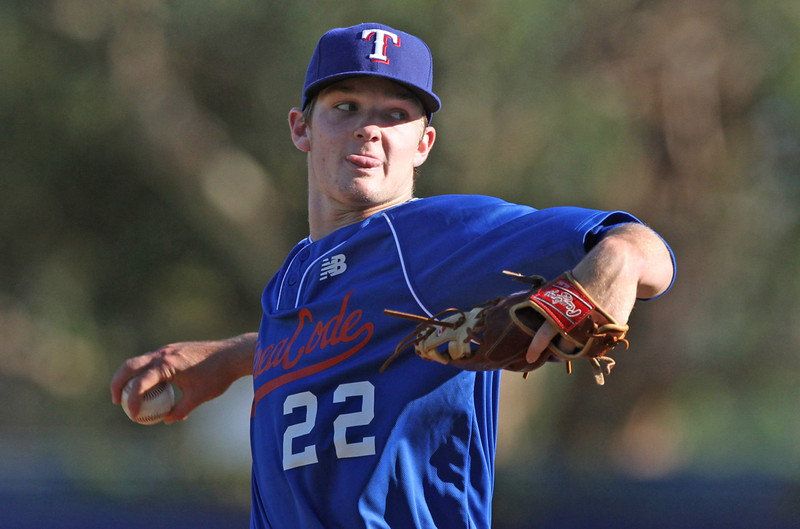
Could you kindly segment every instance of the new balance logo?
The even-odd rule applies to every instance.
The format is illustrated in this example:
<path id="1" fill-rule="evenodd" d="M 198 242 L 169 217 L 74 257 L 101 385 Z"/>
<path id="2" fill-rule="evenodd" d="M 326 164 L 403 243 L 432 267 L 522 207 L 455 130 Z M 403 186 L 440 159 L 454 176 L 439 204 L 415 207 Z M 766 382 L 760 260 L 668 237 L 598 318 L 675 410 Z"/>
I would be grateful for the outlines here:
<path id="1" fill-rule="evenodd" d="M 347 268 L 347 266 L 345 262 L 346 258 L 344 254 L 338 254 L 323 260 L 321 266 L 320 281 L 324 280 L 334 276 L 339 275 L 345 272 Z"/>

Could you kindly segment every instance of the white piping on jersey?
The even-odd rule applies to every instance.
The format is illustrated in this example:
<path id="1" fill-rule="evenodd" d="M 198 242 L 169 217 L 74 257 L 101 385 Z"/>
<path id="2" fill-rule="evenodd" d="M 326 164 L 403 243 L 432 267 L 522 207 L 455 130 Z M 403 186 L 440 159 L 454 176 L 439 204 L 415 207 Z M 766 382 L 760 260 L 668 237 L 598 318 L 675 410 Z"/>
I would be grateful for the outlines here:
<path id="1" fill-rule="evenodd" d="M 283 289 L 289 269 L 290 269 L 292 264 L 302 251 L 302 250 L 296 253 L 292 260 L 286 268 L 286 272 L 281 280 L 277 299 L 275 309 L 279 308 L 281 301 Z M 305 240 L 309 242 L 304 248 L 310 245 L 312 241 L 309 236 Z"/>
<path id="2" fill-rule="evenodd" d="M 405 263 L 402 251 L 397 234 L 391 221 L 387 214 L 383 212 L 382 216 L 386 221 L 392 233 L 397 251 L 406 285 L 417 304 L 430 318 L 434 314 L 426 308 L 411 285 Z"/>
<path id="3" fill-rule="evenodd" d="M 317 262 L 324 258 L 324 257 L 337 249 L 347 241 L 344 241 L 339 244 L 318 257 L 306 266 L 302 276 L 299 281 L 297 289 L 297 294 L 294 309 L 299 305 L 300 296 L 302 292 L 302 287 L 309 272 Z M 292 260 L 286 268 L 287 272 L 281 280 L 276 304 L 276 308 L 280 307 L 281 300 L 285 282 L 286 282 L 288 271 L 291 267 L 295 259 L 297 259 L 300 254 L 304 250 L 299 250 L 292 259 Z M 304 249 L 314 242 L 309 236 L 305 240 L 309 242 L 304 248 Z"/>
<path id="4" fill-rule="evenodd" d="M 318 262 L 328 255 L 336 250 L 348 241 L 345 240 L 318 257 L 318 258 L 308 264 L 300 280 L 299 284 L 294 308 L 298 308 L 300 301 L 300 296 L 302 292 L 302 286 L 305 282 L 306 277 L 309 272 L 314 266 Z"/>

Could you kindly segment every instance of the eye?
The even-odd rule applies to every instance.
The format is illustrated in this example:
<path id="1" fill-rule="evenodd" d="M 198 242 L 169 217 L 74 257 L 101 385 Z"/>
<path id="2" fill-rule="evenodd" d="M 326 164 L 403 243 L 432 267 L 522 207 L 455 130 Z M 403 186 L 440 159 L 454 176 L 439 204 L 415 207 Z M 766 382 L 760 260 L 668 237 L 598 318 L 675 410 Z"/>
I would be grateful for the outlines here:
<path id="1" fill-rule="evenodd" d="M 389 117 L 396 121 L 405 121 L 409 119 L 409 113 L 406 111 L 400 109 L 396 109 L 389 112 Z"/>
<path id="2" fill-rule="evenodd" d="M 334 106 L 335 109 L 340 110 L 346 112 L 352 112 L 356 110 L 357 108 L 355 104 L 350 102 L 344 102 L 338 104 Z"/>

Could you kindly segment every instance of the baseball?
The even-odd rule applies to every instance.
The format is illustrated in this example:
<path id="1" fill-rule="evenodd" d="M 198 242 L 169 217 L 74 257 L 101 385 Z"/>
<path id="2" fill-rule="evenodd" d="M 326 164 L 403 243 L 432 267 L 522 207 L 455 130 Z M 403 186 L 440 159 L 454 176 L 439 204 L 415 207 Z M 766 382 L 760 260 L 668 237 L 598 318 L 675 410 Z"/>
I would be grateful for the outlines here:
<path id="1" fill-rule="evenodd" d="M 175 397 L 174 390 L 171 384 L 167 382 L 162 382 L 146 392 L 143 396 L 139 414 L 136 418 L 132 417 L 128 407 L 128 401 L 133 379 L 123 388 L 121 404 L 126 414 L 132 421 L 145 425 L 151 425 L 160 422 L 167 413 L 171 410 L 175 403 Z"/>

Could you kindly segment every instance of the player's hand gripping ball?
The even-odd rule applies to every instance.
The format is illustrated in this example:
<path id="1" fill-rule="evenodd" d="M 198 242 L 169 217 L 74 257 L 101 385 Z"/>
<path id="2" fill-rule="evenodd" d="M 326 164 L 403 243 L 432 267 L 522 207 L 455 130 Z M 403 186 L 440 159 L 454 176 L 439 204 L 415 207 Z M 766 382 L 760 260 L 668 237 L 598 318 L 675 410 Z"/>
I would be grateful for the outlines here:
<path id="1" fill-rule="evenodd" d="M 605 355 L 620 343 L 629 346 L 625 336 L 629 326 L 619 324 L 591 298 L 569 271 L 548 283 L 540 276 L 528 277 L 510 273 L 518 280 L 530 283 L 531 289 L 476 306 L 467 312 L 456 309 L 449 309 L 429 318 L 388 310 L 384 313 L 420 322 L 415 330 L 398 345 L 393 356 L 383 365 L 382 370 L 407 347 L 413 346 L 417 355 L 424 359 L 443 363 L 466 370 L 480 371 L 502 369 L 526 373 L 542 366 L 548 361 L 564 361 L 571 373 L 571 361 L 582 358 L 590 361 L 597 384 L 602 384 L 616 362 Z M 534 363 L 528 363 L 526 358 L 527 349 L 535 333 L 545 321 L 549 321 L 560 333 Z M 560 349 L 556 342 L 562 336 L 572 347 L 567 350 Z"/>
<path id="2" fill-rule="evenodd" d="M 151 425 L 160 422 L 168 414 L 175 404 L 175 397 L 174 390 L 171 384 L 167 382 L 162 382 L 146 392 L 143 396 L 139 413 L 136 417 L 131 416 L 128 403 L 130 397 L 132 384 L 135 379 L 131 379 L 126 385 L 122 393 L 121 405 L 126 414 L 132 421 L 145 425 Z"/>

